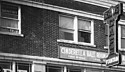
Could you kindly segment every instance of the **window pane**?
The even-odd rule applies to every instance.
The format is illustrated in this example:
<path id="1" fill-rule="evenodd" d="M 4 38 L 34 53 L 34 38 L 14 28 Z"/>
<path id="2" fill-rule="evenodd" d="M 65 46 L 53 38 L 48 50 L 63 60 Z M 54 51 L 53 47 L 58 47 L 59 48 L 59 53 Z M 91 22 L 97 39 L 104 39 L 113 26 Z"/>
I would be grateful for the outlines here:
<path id="1" fill-rule="evenodd" d="M 91 31 L 91 21 L 81 20 L 79 18 L 78 23 L 78 29 L 87 30 Z"/>
<path id="2" fill-rule="evenodd" d="M 1 18 L 0 19 L 1 23 L 0 21 L 0 26 L 7 27 L 18 28 L 18 20 L 5 19 Z"/>
<path id="3" fill-rule="evenodd" d="M 62 31 L 60 30 L 59 34 L 59 38 L 62 39 L 69 40 L 73 40 L 73 33 Z"/>
<path id="4" fill-rule="evenodd" d="M 2 3 L 1 6 L 1 16 L 5 17 L 18 18 L 18 7 L 17 6 L 13 6 L 9 4 L 5 3 Z"/>
<path id="5" fill-rule="evenodd" d="M 60 16 L 60 21 L 59 26 L 62 28 L 73 29 L 73 21 L 74 19 L 70 17 L 68 17 Z"/>
<path id="6" fill-rule="evenodd" d="M 31 72 L 30 68 L 31 70 L 30 65 L 30 64 L 21 63 L 17 63 L 16 65 L 17 69 L 17 72 Z"/>
<path id="7" fill-rule="evenodd" d="M 125 37 L 125 26 L 122 26 L 121 29 L 121 36 L 124 37 Z"/>
<path id="8" fill-rule="evenodd" d="M 4 69 L 11 69 L 11 63 L 10 62 L 6 62 L 0 61 L 0 66 Z"/>
<path id="9" fill-rule="evenodd" d="M 83 42 L 90 43 L 90 33 L 79 31 L 78 34 L 78 40 L 79 42 Z"/>
<path id="10" fill-rule="evenodd" d="M 125 48 L 125 39 L 121 39 L 121 48 Z"/>
<path id="11" fill-rule="evenodd" d="M 53 66 L 47 66 L 46 68 L 46 72 L 62 72 L 61 69 L 61 67 Z"/>

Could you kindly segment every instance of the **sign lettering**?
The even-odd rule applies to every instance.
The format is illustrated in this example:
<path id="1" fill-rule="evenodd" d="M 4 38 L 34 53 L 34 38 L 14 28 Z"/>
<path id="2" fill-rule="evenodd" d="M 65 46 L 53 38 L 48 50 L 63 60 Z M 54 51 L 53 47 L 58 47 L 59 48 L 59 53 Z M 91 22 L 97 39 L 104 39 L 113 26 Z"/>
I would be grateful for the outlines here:
<path id="1" fill-rule="evenodd" d="M 122 7 L 123 9 L 122 5 L 123 7 L 122 3 L 118 4 L 116 6 L 112 6 L 107 10 L 104 12 L 104 23 L 109 24 L 109 36 L 108 34 L 109 38 L 109 50 L 108 48 L 109 52 L 108 50 L 109 54 L 106 60 L 106 64 L 107 66 L 111 66 L 120 64 L 120 60 L 121 62 L 120 57 L 121 57 L 117 50 L 118 50 L 118 39 L 117 41 L 118 35 L 117 36 L 118 32 L 118 27 L 117 29 L 118 25 L 117 26 L 118 22 L 116 22 L 120 19 L 118 19 L 119 17 L 122 13 Z"/>

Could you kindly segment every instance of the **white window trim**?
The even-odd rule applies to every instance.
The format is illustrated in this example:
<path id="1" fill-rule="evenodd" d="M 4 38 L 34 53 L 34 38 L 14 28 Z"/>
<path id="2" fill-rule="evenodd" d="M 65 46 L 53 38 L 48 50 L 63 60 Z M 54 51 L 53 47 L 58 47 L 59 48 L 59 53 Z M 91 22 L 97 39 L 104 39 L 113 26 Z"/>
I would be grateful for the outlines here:
<path id="1" fill-rule="evenodd" d="M 59 42 L 71 43 L 71 44 L 73 43 L 73 44 L 80 44 L 80 45 L 92 46 L 92 47 L 96 47 L 96 45 L 94 45 L 94 20 L 88 20 L 88 21 L 91 21 L 91 42 L 90 43 L 85 43 L 85 42 L 78 42 L 78 17 L 76 16 L 73 17 L 74 18 L 74 28 L 73 29 L 74 29 L 74 32 L 73 32 L 73 41 L 70 40 L 59 39 L 57 40 Z M 59 15 L 59 16 L 68 16 L 68 15 Z M 60 17 L 59 18 L 60 18 Z M 59 19 L 60 20 L 60 19 Z M 85 20 L 86 20 L 86 19 Z M 60 23 L 60 22 L 59 23 Z"/>
<path id="2" fill-rule="evenodd" d="M 21 34 L 21 7 L 17 5 L 14 5 L 18 7 L 18 27 L 19 33 L 4 32 L 0 31 L 0 34 L 10 35 L 19 36 L 23 37 L 25 35 Z M 1 2 L 0 4 L 0 18 L 1 16 Z"/>

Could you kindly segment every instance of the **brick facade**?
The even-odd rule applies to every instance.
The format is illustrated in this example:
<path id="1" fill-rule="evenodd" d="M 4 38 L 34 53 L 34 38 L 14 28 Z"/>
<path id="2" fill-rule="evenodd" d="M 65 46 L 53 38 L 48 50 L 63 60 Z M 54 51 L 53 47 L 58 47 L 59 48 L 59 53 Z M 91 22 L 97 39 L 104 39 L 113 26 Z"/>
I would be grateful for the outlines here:
<path id="1" fill-rule="evenodd" d="M 104 30 L 105 32 L 105 27 L 103 23 L 103 21 L 98 20 L 94 20 L 94 43 L 96 46 L 97 47 L 86 46 L 82 45 L 72 44 L 57 42 L 57 40 L 59 36 L 59 15 L 60 13 L 55 11 L 47 10 L 33 7 L 20 5 L 21 7 L 21 30 L 23 35 L 24 33 L 24 37 L 7 35 L 0 34 L 0 51 L 4 53 L 20 54 L 27 55 L 39 56 L 52 57 L 57 58 L 58 56 L 58 46 L 64 46 L 76 48 L 94 49 L 97 50 L 104 50 L 105 40 L 105 35 Z"/>

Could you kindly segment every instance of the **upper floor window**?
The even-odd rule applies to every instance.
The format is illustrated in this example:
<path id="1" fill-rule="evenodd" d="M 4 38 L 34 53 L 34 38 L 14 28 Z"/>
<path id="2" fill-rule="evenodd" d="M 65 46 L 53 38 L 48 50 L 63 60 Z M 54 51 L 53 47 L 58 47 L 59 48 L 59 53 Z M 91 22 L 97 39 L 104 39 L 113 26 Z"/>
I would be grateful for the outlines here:
<path id="1" fill-rule="evenodd" d="M 118 27 L 119 31 L 118 30 L 119 34 L 118 32 L 119 41 L 118 44 L 119 42 L 119 49 L 121 50 L 125 50 L 125 25 L 119 25 L 119 29 Z"/>
<path id="2" fill-rule="evenodd" d="M 0 5 L 0 33 L 13 35 L 17 35 L 21 34 L 21 8 L 19 6 L 8 3 L 1 2 Z"/>
<path id="3" fill-rule="evenodd" d="M 121 48 L 124 48 L 125 50 L 125 26 L 121 26 Z"/>
<path id="4" fill-rule="evenodd" d="M 94 34 L 92 33 L 94 33 L 93 29 L 94 31 L 93 26 L 93 21 L 91 20 L 86 20 L 82 18 L 76 16 L 72 16 L 60 15 L 59 18 L 59 28 L 60 26 L 59 31 L 59 39 L 61 40 L 65 40 L 69 42 L 70 41 L 81 43 L 84 43 L 94 45 Z"/>

